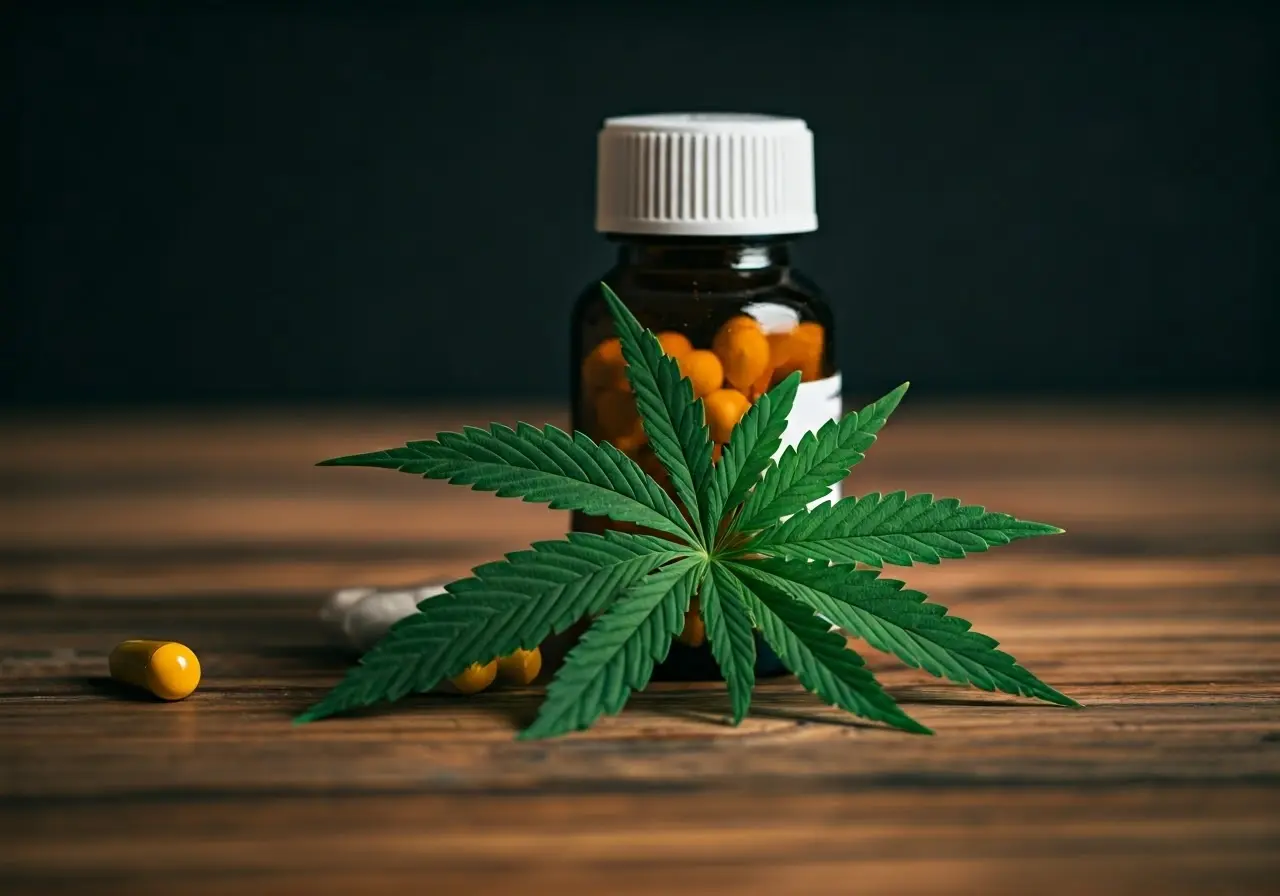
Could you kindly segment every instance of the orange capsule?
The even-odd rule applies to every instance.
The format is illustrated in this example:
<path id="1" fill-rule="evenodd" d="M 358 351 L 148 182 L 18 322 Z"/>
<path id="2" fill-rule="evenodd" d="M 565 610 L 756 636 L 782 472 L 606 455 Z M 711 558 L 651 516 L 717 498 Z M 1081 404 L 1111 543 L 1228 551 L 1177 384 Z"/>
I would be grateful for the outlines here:
<path id="1" fill-rule="evenodd" d="M 637 457 L 642 448 L 647 444 L 647 438 L 642 428 L 638 431 L 634 431 L 612 439 L 611 443 L 624 454 L 633 459 Z"/>
<path id="2" fill-rule="evenodd" d="M 684 626 L 676 640 L 688 647 L 700 647 L 705 641 L 705 625 L 700 615 L 700 605 L 698 599 L 694 597 L 689 610 L 685 613 Z"/>
<path id="3" fill-rule="evenodd" d="M 770 344 L 758 326 L 739 325 L 730 329 L 721 328 L 713 342 L 713 350 L 722 363 L 724 371 L 724 377 L 728 384 L 743 392 L 748 391 L 770 365 Z"/>
<path id="4" fill-rule="evenodd" d="M 759 321 L 748 315 L 738 315 L 731 318 L 719 327 L 718 333 L 726 333 L 741 329 L 761 331 L 762 329 Z"/>
<path id="5" fill-rule="evenodd" d="M 706 350 L 694 350 L 678 359 L 682 375 L 691 380 L 695 398 L 702 397 L 720 388 L 724 380 L 724 371 L 720 360 L 714 352 Z"/>
<path id="6" fill-rule="evenodd" d="M 496 677 L 498 664 L 496 660 L 485 664 L 473 664 L 461 673 L 448 680 L 456 690 L 463 694 L 471 695 L 483 691 L 492 684 Z"/>
<path id="7" fill-rule="evenodd" d="M 750 401 L 754 403 L 763 395 L 768 392 L 773 382 L 773 370 L 770 366 L 762 374 L 746 393 Z"/>
<path id="8" fill-rule="evenodd" d="M 789 331 L 771 333 L 766 336 L 770 348 L 771 364 L 775 368 L 790 357 L 790 344 L 793 337 L 793 331 Z"/>
<path id="9" fill-rule="evenodd" d="M 733 428 L 747 412 L 751 404 L 744 394 L 734 389 L 720 389 L 703 398 L 712 441 L 723 444 L 729 441 Z"/>
<path id="10" fill-rule="evenodd" d="M 529 685 L 535 680 L 541 669 L 542 663 L 541 653 L 537 646 L 530 650 L 518 650 L 508 656 L 500 658 L 497 662 L 497 675 L 500 680 L 507 683 L 519 685 Z"/>
<path id="11" fill-rule="evenodd" d="M 807 382 L 819 379 L 824 345 L 824 331 L 821 325 L 812 321 L 802 323 L 788 333 L 778 335 L 776 342 L 772 335 L 770 339 L 775 356 L 773 381 L 777 382 L 796 371 L 800 371 L 803 381 Z"/>
<path id="12" fill-rule="evenodd" d="M 679 359 L 693 350 L 690 340 L 682 333 L 675 331 L 665 331 L 657 334 L 657 338 L 665 353 L 672 358 Z"/>
<path id="13" fill-rule="evenodd" d="M 628 391 L 610 389 L 599 393 L 596 402 L 596 418 L 602 431 L 607 438 L 615 439 L 627 436 L 643 436 L 643 430 L 637 408 L 634 394 Z"/>
<path id="14" fill-rule="evenodd" d="M 768 391 L 773 382 L 773 376 L 777 359 L 773 336 L 769 335 L 768 339 L 770 347 L 770 355 L 769 362 L 746 392 L 747 396 L 752 403 L 758 400 L 761 395 Z"/>
<path id="15" fill-rule="evenodd" d="M 116 646 L 109 656 L 109 671 L 113 679 L 145 689 L 162 700 L 175 701 L 189 696 L 198 686 L 201 676 L 201 668 L 197 657 L 191 649 L 179 643 L 154 640 L 128 640 Z"/>
<path id="16" fill-rule="evenodd" d="M 810 347 L 811 351 L 815 353 L 820 353 L 824 341 L 825 331 L 821 324 L 815 321 L 806 321 L 798 324 L 793 332 L 800 341 Z"/>
<path id="17" fill-rule="evenodd" d="M 771 383 L 777 383 L 798 368 L 795 360 L 798 354 L 798 345 L 795 341 L 792 331 L 769 334 L 768 338 L 771 350 Z"/>
<path id="18" fill-rule="evenodd" d="M 625 372 L 626 364 L 622 351 L 620 340 L 616 337 L 611 337 L 598 344 L 584 359 L 582 369 L 582 379 L 584 388 L 589 392 L 607 389 L 626 389 L 630 387 Z"/>

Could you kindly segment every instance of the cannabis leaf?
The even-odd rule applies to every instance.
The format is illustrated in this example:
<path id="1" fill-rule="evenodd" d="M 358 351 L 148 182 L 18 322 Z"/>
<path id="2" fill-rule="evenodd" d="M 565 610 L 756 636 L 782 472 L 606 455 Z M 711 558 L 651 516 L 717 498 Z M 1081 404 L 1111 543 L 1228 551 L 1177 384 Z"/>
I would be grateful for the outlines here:
<path id="1" fill-rule="evenodd" d="M 586 728 L 603 715 L 619 713 L 631 693 L 644 688 L 676 636 L 686 632 L 695 595 L 711 652 L 726 679 L 733 723 L 738 724 L 748 712 L 756 675 L 758 633 L 809 690 L 828 703 L 906 731 L 929 734 L 884 691 L 839 629 L 932 675 L 974 686 L 1073 707 L 1074 701 L 1043 682 L 968 623 L 897 581 L 879 578 L 879 566 L 935 563 L 1061 529 L 931 495 L 873 494 L 818 505 L 863 457 L 906 391 L 907 385 L 784 448 L 782 438 L 802 381 L 794 373 L 758 399 L 736 425 L 716 465 L 702 402 L 653 334 L 602 284 L 648 441 L 669 476 L 674 497 L 615 446 L 548 426 L 470 428 L 388 450 L 337 458 L 324 464 L 387 468 L 627 523 L 659 533 L 571 533 L 563 540 L 541 542 L 476 568 L 395 626 L 328 695 L 297 718 L 304 722 L 432 689 L 471 666 L 531 648 L 584 619 L 593 620 L 556 675 L 525 738 L 548 737 Z"/>
<path id="2" fill-rule="evenodd" d="M 843 480 L 864 455 L 910 385 L 905 383 L 884 397 L 859 411 L 825 424 L 815 433 L 806 433 L 797 445 L 786 449 L 773 471 L 765 476 L 747 498 L 736 527 L 740 530 L 759 529 L 776 523 L 780 518 L 805 508 L 809 503 L 825 497 L 832 486 Z"/>
<path id="3" fill-rule="evenodd" d="M 660 538 L 610 531 L 603 536 L 571 532 L 565 540 L 535 543 L 530 550 L 508 554 L 505 560 L 478 566 L 470 577 L 448 584 L 445 594 L 421 602 L 418 613 L 399 621 L 326 698 L 301 715 L 298 721 L 309 721 L 382 701 L 394 701 L 410 693 L 425 692 L 477 662 L 484 663 L 517 650 L 536 648 L 547 635 L 561 632 L 580 619 L 604 609 L 610 599 L 662 564 L 682 556 L 676 545 Z"/>
<path id="4" fill-rule="evenodd" d="M 675 636 L 680 632 L 692 596 L 705 571 L 705 561 L 689 556 L 642 579 L 614 602 L 569 653 L 555 681 L 548 687 L 547 698 L 533 724 L 521 735 L 527 739 L 551 736 L 590 726 L 601 714 L 619 713 L 631 691 L 645 688 L 656 663 L 665 658 Z"/>
<path id="5" fill-rule="evenodd" d="M 726 446 L 721 460 L 714 470 L 713 485 L 707 501 L 717 520 L 727 511 L 739 507 L 781 446 L 781 441 L 800 381 L 799 372 L 788 376 L 770 391 L 761 396 L 734 428 L 730 441 Z"/>
<path id="6" fill-rule="evenodd" d="M 528 503 L 547 503 L 553 509 L 571 510 L 637 524 L 688 539 L 697 538 L 675 504 L 659 484 L 647 475 L 636 463 L 609 443 L 597 443 L 581 433 L 568 434 L 551 425 L 538 429 L 522 422 L 514 429 L 495 423 L 487 430 L 467 426 L 462 433 L 441 432 L 435 440 L 413 441 L 402 447 L 321 461 L 321 466 L 363 466 L 397 470 L 496 493 L 498 497 L 520 497 Z"/>
<path id="7" fill-rule="evenodd" d="M 800 512 L 761 533 L 752 541 L 752 550 L 769 555 L 847 563 L 860 562 L 877 568 L 884 564 L 908 566 L 915 562 L 937 564 L 942 559 L 963 559 L 967 552 L 978 552 L 1019 539 L 1062 532 L 1057 527 L 1021 520 L 977 506 L 964 506 L 955 498 L 936 499 L 930 494 L 907 495 L 901 491 L 882 496 L 877 493 L 848 498 L 834 504 L 822 503 L 810 510 Z"/>
<path id="8" fill-rule="evenodd" d="M 712 651 L 726 681 L 732 708 L 733 723 L 737 726 L 747 714 L 755 679 L 754 672 L 756 657 L 754 627 L 742 585 L 722 564 L 716 563 L 711 567 L 709 576 L 704 579 L 700 597 L 701 609 Z"/>
<path id="9" fill-rule="evenodd" d="M 729 562 L 728 569 L 744 586 L 739 595 L 769 644 L 806 687 L 826 702 L 868 719 L 882 721 L 915 733 L 932 733 L 904 713 L 865 667 L 862 659 L 848 647 L 845 638 L 830 630 L 830 625 L 817 617 L 812 608 L 791 598 L 785 591 L 766 581 L 750 579 L 739 564 Z"/>
<path id="10" fill-rule="evenodd" d="M 626 372 L 636 396 L 637 407 L 652 449 L 667 471 L 676 494 L 688 511 L 700 536 L 714 535 L 713 521 L 700 508 L 699 496 L 706 494 L 712 474 L 712 447 L 701 400 L 695 401 L 690 381 L 682 377 L 678 363 L 665 354 L 655 335 L 643 328 L 612 290 L 602 284 L 602 294 L 612 313 L 627 365 Z"/>
<path id="11" fill-rule="evenodd" d="M 1074 701 L 1045 684 L 1007 654 L 997 649 L 998 641 L 972 630 L 969 621 L 948 615 L 945 607 L 927 602 L 924 593 L 904 589 L 901 581 L 878 579 L 878 573 L 800 561 L 763 560 L 734 563 L 734 572 L 753 582 L 774 589 L 806 605 L 837 626 L 867 641 L 873 648 L 893 654 L 911 666 L 938 676 L 986 690 L 1039 698 L 1059 705 L 1076 705 Z"/>

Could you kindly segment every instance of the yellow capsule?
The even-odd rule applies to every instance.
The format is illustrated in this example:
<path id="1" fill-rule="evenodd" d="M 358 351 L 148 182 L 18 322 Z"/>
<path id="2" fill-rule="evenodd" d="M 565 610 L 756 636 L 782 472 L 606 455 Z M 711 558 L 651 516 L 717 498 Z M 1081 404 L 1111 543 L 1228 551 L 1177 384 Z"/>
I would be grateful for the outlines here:
<path id="1" fill-rule="evenodd" d="M 540 671 L 542 662 L 540 649 L 536 647 L 531 650 L 518 650 L 511 654 L 498 660 L 497 673 L 499 678 L 506 683 L 521 685 L 531 684 L 536 678 Z"/>
<path id="2" fill-rule="evenodd" d="M 450 683 L 461 693 L 469 695 L 481 692 L 491 685 L 496 677 L 497 669 L 497 661 L 491 661 L 486 664 L 473 664 L 461 673 L 450 679 Z"/>
<path id="3" fill-rule="evenodd" d="M 161 699 L 171 701 L 184 699 L 195 690 L 201 678 L 201 668 L 197 657 L 191 649 L 180 643 L 154 640 L 128 640 L 116 646 L 109 657 L 109 671 L 113 679 L 145 689 Z"/>

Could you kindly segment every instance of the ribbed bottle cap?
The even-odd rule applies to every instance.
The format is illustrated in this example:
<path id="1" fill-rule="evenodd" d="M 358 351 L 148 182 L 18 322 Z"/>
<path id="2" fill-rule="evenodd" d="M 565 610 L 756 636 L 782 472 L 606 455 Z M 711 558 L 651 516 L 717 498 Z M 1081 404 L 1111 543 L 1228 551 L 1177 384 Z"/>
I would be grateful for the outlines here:
<path id="1" fill-rule="evenodd" d="M 607 119 L 598 137 L 597 231 L 607 233 L 698 236 L 760 236 L 809 232 L 817 229 L 814 194 L 813 135 L 802 119 L 743 114 L 704 113 L 632 116 Z"/>

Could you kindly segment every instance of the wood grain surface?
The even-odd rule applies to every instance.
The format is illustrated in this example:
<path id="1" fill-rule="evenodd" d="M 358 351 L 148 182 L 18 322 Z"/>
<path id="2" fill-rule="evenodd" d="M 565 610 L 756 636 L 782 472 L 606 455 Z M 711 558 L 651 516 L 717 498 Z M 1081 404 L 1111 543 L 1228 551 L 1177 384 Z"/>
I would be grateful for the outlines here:
<path id="1" fill-rule="evenodd" d="M 1042 677 L 1088 705 L 1077 712 L 950 686 L 871 654 L 884 683 L 936 737 L 915 737 L 867 725 L 820 705 L 788 678 L 761 684 L 749 721 L 730 728 L 722 685 L 656 685 L 589 732 L 546 743 L 514 743 L 511 733 L 536 711 L 540 687 L 465 697 L 425 696 L 356 717 L 292 728 L 289 718 L 336 681 L 349 661 L 317 621 L 318 603 L 333 589 L 354 584 L 400 585 L 463 575 L 472 565 L 564 531 L 566 515 L 384 471 L 312 468 L 317 458 L 382 447 L 471 422 L 560 419 L 539 407 L 354 413 L 295 411 L 10 419 L 0 423 L 0 892 L 241 893 L 375 892 L 476 893 L 1124 893 L 1275 892 L 1280 865 L 1280 415 L 1274 405 L 914 407 L 908 400 L 847 489 L 931 491 L 1065 526 L 1068 536 L 1014 544 L 961 562 L 894 571 L 991 633 Z M 201 655 L 205 682 L 187 702 L 161 705 L 120 689 L 104 677 L 110 647 L 129 636 L 181 639 Z"/>

